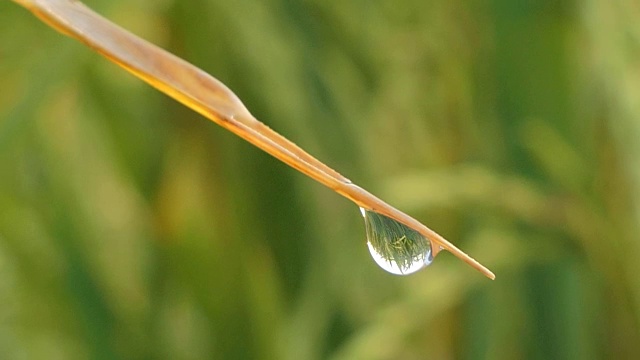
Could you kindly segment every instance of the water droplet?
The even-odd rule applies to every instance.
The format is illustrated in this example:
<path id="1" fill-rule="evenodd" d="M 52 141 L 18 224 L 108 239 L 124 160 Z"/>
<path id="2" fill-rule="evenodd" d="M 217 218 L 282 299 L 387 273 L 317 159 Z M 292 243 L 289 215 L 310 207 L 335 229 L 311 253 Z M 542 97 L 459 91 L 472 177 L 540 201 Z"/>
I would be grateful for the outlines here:
<path id="1" fill-rule="evenodd" d="M 382 268 L 388 272 L 398 275 L 407 275 L 415 272 L 431 264 L 434 258 L 430 241 L 416 231 L 397 221 L 375 212 L 360 208 L 365 221 L 367 241 L 367 245 L 372 256 L 376 263 Z"/>

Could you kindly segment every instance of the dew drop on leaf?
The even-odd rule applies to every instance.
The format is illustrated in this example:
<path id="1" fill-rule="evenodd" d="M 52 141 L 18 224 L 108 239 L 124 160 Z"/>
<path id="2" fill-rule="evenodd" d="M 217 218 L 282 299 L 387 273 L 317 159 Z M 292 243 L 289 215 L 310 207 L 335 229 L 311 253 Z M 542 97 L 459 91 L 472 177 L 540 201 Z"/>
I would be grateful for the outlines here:
<path id="1" fill-rule="evenodd" d="M 382 269 L 393 274 L 400 275 L 407 275 L 415 272 L 431 264 L 434 258 L 430 241 L 416 231 L 397 221 L 375 212 L 360 208 L 360 210 L 364 218 L 366 231 L 367 245 L 372 256 L 375 261 Z"/>

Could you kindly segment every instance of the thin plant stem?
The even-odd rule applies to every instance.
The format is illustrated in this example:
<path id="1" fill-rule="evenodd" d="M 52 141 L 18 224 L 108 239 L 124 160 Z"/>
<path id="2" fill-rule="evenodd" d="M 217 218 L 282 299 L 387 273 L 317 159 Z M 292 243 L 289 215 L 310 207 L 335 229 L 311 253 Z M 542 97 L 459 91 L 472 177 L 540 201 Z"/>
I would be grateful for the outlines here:
<path id="1" fill-rule="evenodd" d="M 495 275 L 487 268 L 452 244 L 437 233 L 413 218 L 383 201 L 321 162 L 284 137 L 272 130 L 252 116 L 237 96 L 222 83 L 207 73 L 176 56 L 136 36 L 97 14 L 80 2 L 73 0 L 13 0 L 25 7 L 50 26 L 63 33 L 78 40 L 164 93 L 237 135 L 292 167 L 335 191 L 361 207 L 382 214 L 415 230 L 431 241 L 434 255 L 442 249 L 447 250 L 491 279 L 495 279 Z"/>

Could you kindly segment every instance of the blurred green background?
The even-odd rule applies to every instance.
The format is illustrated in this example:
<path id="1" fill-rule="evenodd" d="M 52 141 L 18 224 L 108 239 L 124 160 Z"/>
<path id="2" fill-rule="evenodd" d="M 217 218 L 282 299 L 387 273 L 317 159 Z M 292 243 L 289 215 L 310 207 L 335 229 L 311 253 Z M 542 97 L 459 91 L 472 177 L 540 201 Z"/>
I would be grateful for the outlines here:
<path id="1" fill-rule="evenodd" d="M 492 282 L 444 252 L 429 269 L 408 277 L 385 274 L 368 256 L 361 217 L 356 206 L 161 94 L 73 40 L 56 33 L 11 1 L 0 1 L 0 358 L 8 359 L 640 359 L 640 13 L 640 4 L 632 0 L 540 1 L 492 1 L 188 0 L 86 1 L 104 16 L 203 68 L 234 89 L 255 116 L 359 184 L 433 228 L 492 269 L 498 277 Z"/>

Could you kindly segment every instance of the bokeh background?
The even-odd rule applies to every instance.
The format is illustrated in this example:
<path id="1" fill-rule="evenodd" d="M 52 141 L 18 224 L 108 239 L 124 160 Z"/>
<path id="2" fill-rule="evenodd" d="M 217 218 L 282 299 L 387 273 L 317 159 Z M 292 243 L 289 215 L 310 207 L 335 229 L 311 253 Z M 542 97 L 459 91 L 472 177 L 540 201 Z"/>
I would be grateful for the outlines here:
<path id="1" fill-rule="evenodd" d="M 357 183 L 430 226 L 495 271 L 497 279 L 491 282 L 446 252 L 423 272 L 401 278 L 383 272 L 368 256 L 361 216 L 353 204 L 145 85 L 79 43 L 56 33 L 12 1 L 0 1 L 0 358 L 9 359 L 640 359 L 640 40 L 640 3 L 632 0 L 538 1 L 494 1 L 188 0 L 86 0 L 89 5 L 112 20 L 201 67 L 231 87 L 257 117 Z"/>

